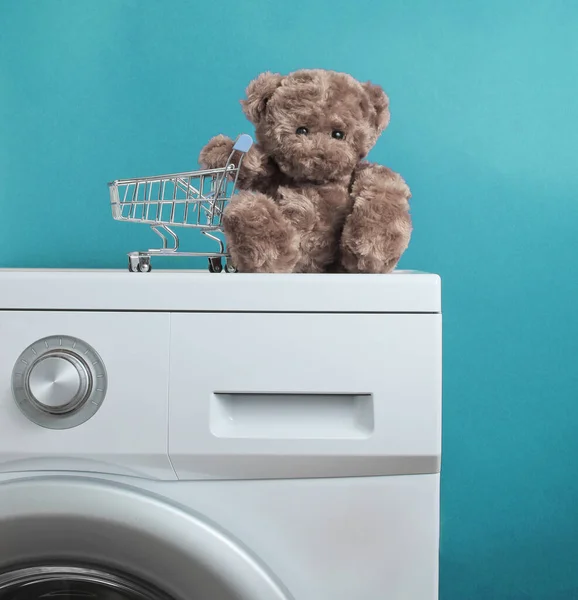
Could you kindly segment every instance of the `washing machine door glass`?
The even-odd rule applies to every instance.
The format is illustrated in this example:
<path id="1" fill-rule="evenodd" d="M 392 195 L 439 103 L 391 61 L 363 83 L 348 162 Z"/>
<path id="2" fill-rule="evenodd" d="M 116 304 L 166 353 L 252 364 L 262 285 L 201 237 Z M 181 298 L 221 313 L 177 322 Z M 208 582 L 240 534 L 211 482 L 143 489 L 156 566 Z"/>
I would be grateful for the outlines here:
<path id="1" fill-rule="evenodd" d="M 147 585 L 134 579 L 97 570 L 77 567 L 51 567 L 32 567 L 0 574 L 0 600 L 171 600 L 169 597 Z"/>

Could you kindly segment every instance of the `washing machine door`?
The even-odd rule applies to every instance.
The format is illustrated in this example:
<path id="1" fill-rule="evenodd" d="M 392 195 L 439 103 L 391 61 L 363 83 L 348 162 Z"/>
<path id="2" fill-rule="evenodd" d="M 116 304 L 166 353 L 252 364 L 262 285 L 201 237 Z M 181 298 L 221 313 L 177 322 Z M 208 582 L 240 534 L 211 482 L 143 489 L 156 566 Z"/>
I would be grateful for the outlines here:
<path id="1" fill-rule="evenodd" d="M 291 595 L 262 561 L 224 531 L 201 516 L 149 493 L 133 487 L 86 477 L 33 477 L 0 483 L 0 600 L 291 600 Z"/>
<path id="2" fill-rule="evenodd" d="M 64 598 L 83 600 L 170 600 L 163 592 L 142 581 L 137 581 L 135 578 L 87 567 L 74 567 L 62 565 L 53 566 L 40 566 L 11 569 L 0 576 L 0 600 L 56 600 Z"/>

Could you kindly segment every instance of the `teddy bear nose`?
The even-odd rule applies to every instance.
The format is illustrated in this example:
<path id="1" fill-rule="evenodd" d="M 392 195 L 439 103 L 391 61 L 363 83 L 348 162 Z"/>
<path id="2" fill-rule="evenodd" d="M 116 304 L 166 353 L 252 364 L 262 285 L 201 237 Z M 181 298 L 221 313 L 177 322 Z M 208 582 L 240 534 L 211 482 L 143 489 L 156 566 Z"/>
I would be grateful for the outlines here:
<path id="1" fill-rule="evenodd" d="M 325 147 L 321 145 L 318 145 L 315 150 L 316 155 L 318 159 L 324 160 L 326 159 L 328 155 L 327 151 Z"/>

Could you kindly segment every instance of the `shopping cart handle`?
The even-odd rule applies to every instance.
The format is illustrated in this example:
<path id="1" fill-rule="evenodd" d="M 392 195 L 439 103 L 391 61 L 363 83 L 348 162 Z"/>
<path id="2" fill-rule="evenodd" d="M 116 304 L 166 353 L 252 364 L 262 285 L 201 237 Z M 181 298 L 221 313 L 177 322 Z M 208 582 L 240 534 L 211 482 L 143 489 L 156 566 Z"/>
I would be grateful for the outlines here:
<path id="1" fill-rule="evenodd" d="M 237 139 L 234 145 L 233 149 L 240 152 L 245 153 L 249 151 L 253 144 L 253 139 L 247 134 L 241 134 Z"/>

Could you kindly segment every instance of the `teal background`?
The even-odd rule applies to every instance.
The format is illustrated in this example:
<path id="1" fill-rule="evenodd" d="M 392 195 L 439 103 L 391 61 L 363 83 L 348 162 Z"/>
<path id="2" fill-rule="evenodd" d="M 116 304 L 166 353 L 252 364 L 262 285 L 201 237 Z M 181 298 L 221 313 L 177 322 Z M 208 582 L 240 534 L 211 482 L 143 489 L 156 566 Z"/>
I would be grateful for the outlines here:
<path id="1" fill-rule="evenodd" d="M 125 253 L 157 242 L 146 228 L 112 221 L 106 184 L 111 179 L 195 168 L 199 150 L 214 133 L 252 132 L 238 105 L 246 84 L 264 69 L 285 72 L 302 67 L 333 68 L 382 84 L 391 96 L 392 122 L 371 156 L 401 172 L 412 188 L 415 235 L 401 266 L 438 272 L 443 276 L 445 324 L 444 455 L 442 502 L 441 600 L 566 600 L 578 598 L 578 133 L 578 3 L 572 0 L 486 1 L 369 0 L 331 4 L 330 0 L 185 2 L 181 0 L 0 0 L 0 267 L 125 267 Z"/>

